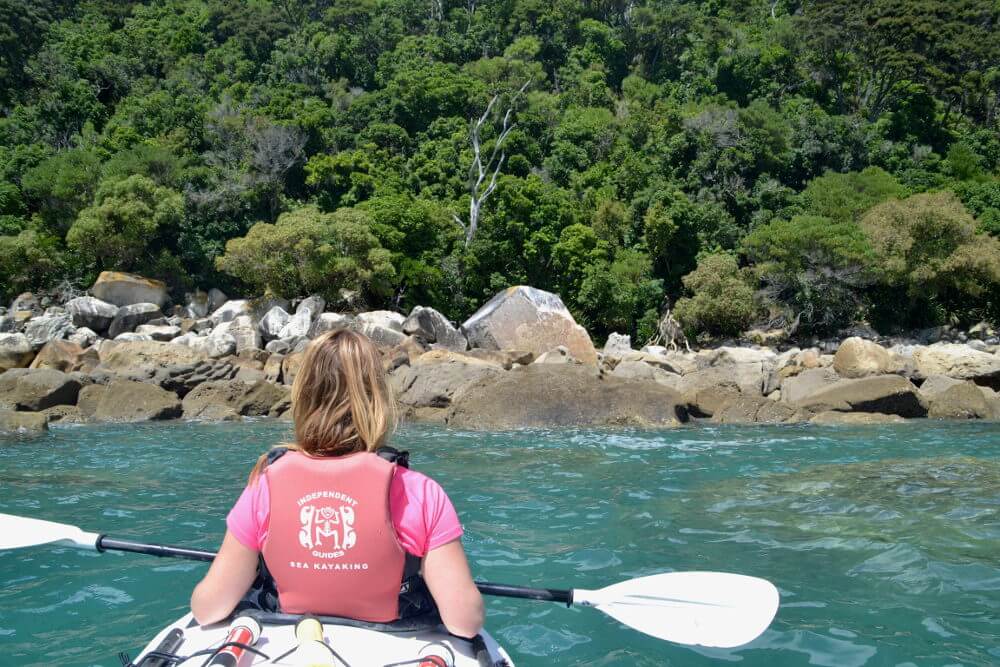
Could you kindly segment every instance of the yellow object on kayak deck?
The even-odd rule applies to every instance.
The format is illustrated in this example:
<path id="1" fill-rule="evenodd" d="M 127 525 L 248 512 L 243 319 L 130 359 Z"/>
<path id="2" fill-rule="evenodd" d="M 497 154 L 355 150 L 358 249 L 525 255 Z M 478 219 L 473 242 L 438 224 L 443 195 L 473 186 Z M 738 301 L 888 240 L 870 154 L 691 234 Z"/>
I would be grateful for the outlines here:
<path id="1" fill-rule="evenodd" d="M 335 667 L 334 657 L 330 649 L 323 641 L 323 626 L 316 618 L 305 617 L 296 624 L 295 635 L 298 642 L 298 647 L 295 653 L 296 658 L 305 667 Z"/>

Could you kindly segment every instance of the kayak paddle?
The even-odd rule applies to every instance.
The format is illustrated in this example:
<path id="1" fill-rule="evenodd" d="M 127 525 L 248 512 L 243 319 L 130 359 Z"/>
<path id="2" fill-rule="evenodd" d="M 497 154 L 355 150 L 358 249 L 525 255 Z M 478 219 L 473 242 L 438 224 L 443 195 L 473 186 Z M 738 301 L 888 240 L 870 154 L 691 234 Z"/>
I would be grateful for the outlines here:
<path id="1" fill-rule="evenodd" d="M 480 591 L 487 595 L 558 602 L 596 608 L 623 624 L 651 636 L 676 643 L 711 647 L 732 648 L 748 643 L 764 632 L 773 620 L 779 605 L 779 592 L 769 581 L 745 575 L 713 572 L 671 572 L 631 579 L 596 590 L 580 589 L 540 589 L 482 582 L 476 582 Z M 114 539 L 65 524 L 0 513 L 0 550 L 52 544 L 102 551 L 122 551 L 203 561 L 212 561 L 216 552 Z"/>

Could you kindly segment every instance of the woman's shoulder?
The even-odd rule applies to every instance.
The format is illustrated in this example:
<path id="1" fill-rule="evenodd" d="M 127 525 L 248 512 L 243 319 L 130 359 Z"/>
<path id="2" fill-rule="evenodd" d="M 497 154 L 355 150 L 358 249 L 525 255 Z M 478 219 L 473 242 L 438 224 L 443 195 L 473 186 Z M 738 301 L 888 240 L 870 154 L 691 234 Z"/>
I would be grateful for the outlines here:
<path id="1" fill-rule="evenodd" d="M 439 483 L 431 477 L 421 472 L 407 468 L 401 467 L 397 467 L 393 479 L 393 486 L 398 487 L 403 490 L 409 495 L 417 495 L 421 496 L 436 495 L 446 495 L 443 489 Z"/>

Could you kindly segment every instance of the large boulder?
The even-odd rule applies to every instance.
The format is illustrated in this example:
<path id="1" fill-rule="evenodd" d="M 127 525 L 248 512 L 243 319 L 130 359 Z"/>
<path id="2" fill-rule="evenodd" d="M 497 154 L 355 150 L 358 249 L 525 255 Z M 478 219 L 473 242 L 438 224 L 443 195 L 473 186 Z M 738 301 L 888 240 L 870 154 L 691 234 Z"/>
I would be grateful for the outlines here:
<path id="1" fill-rule="evenodd" d="M 80 346 L 82 348 L 87 348 L 93 346 L 99 339 L 98 334 L 88 327 L 79 327 L 73 333 L 68 336 L 66 340 Z"/>
<path id="2" fill-rule="evenodd" d="M 23 368 L 28 366 L 35 356 L 35 352 L 27 337 L 21 333 L 0 333 L 0 373 L 13 368 Z"/>
<path id="3" fill-rule="evenodd" d="M 476 383 L 498 377 L 503 373 L 502 368 L 496 364 L 442 350 L 427 352 L 408 365 L 403 365 L 390 375 L 390 383 L 400 404 L 408 408 L 445 408 L 450 406 L 454 397 Z"/>
<path id="4" fill-rule="evenodd" d="M 6 435 L 39 434 L 48 430 L 48 419 L 47 415 L 39 413 L 23 412 L 0 409 L 0 435 Z"/>
<path id="5" fill-rule="evenodd" d="M 93 385 L 84 388 L 81 394 L 85 394 L 87 400 L 81 400 L 78 406 L 83 414 L 86 406 L 93 405 L 93 412 L 91 416 L 95 421 L 112 422 L 136 422 L 179 418 L 182 413 L 181 403 L 176 394 L 149 383 L 120 379 L 115 379 L 105 386 Z"/>
<path id="6" fill-rule="evenodd" d="M 144 302 L 124 306 L 119 309 L 108 328 L 108 337 L 114 339 L 122 333 L 132 332 L 139 326 L 155 319 L 163 317 L 160 307 L 151 302 Z"/>
<path id="7" fill-rule="evenodd" d="M 428 344 L 435 344 L 440 348 L 460 352 L 465 351 L 468 346 L 468 342 L 463 334 L 456 329 L 444 315 L 432 308 L 420 306 L 415 306 L 402 325 L 402 332 L 413 336 L 423 343 Z"/>
<path id="8" fill-rule="evenodd" d="M 119 306 L 125 306 L 142 303 L 153 303 L 160 309 L 167 303 L 167 285 L 161 281 L 127 273 L 108 271 L 104 271 L 99 276 L 90 291 L 94 296 L 103 301 Z"/>
<path id="9" fill-rule="evenodd" d="M 490 349 L 510 349 L 525 350 L 541 355 L 560 346 L 565 346 L 572 357 L 587 365 L 597 365 L 597 353 L 587 331 L 576 323 L 558 295 L 527 286 L 514 286 L 496 295 L 463 323 L 461 328 L 471 347 Z"/>
<path id="10" fill-rule="evenodd" d="M 786 377 L 780 383 L 781 401 L 789 403 L 796 403 L 808 397 L 837 382 L 841 379 L 833 369 L 829 367 L 809 368 L 794 375 Z"/>
<path id="11" fill-rule="evenodd" d="M 816 391 L 793 402 L 795 406 L 817 412 L 832 410 L 846 412 L 875 412 L 898 415 L 907 418 L 927 416 L 927 407 L 920 399 L 917 388 L 907 379 L 896 375 L 884 375 L 857 379 L 843 379 L 823 387 Z"/>
<path id="12" fill-rule="evenodd" d="M 24 327 L 23 332 L 34 350 L 38 350 L 49 341 L 63 339 L 74 331 L 72 320 L 69 314 L 64 313 L 31 318 Z"/>
<path id="13" fill-rule="evenodd" d="M 37 354 L 30 367 L 34 369 L 45 368 L 66 372 L 81 370 L 85 372 L 91 370 L 100 363 L 98 352 L 92 348 L 85 349 L 78 344 L 68 340 L 53 340 L 46 344 Z"/>
<path id="14" fill-rule="evenodd" d="M 961 380 L 971 380 L 979 384 L 1000 390 L 1000 356 L 978 351 L 961 344 L 942 343 L 929 346 L 916 348 L 912 354 L 918 371 L 924 378 L 938 374 Z"/>
<path id="15" fill-rule="evenodd" d="M 70 300 L 66 304 L 66 308 L 71 315 L 73 324 L 77 327 L 86 327 L 96 332 L 101 333 L 107 331 L 120 307 L 91 296 L 82 296 Z"/>
<path id="16" fill-rule="evenodd" d="M 928 406 L 928 416 L 932 418 L 949 419 L 989 419 L 993 417 L 993 410 L 986 397 L 979 387 L 970 381 L 957 381 L 959 382 L 929 395 L 922 393 Z"/>
<path id="17" fill-rule="evenodd" d="M 376 326 L 403 333 L 403 324 L 406 318 L 402 314 L 392 311 L 380 310 L 376 311 L 363 312 L 357 315 L 356 320 L 357 324 L 361 327 L 372 326 Z"/>
<path id="18" fill-rule="evenodd" d="M 777 363 L 777 354 L 768 349 L 760 349 L 733 347 L 720 347 L 715 349 L 704 350 L 695 355 L 697 370 L 687 373 L 684 377 L 699 375 L 718 383 L 735 383 L 742 393 L 749 395 L 762 395 L 768 375 Z M 699 382 L 704 384 L 705 380 Z"/>
<path id="19" fill-rule="evenodd" d="M 896 366 L 892 356 L 887 350 L 876 343 L 859 337 L 852 337 L 842 341 L 834 357 L 833 367 L 839 375 L 845 378 L 857 378 L 894 372 Z"/>
<path id="20" fill-rule="evenodd" d="M 260 381 L 248 384 L 237 380 L 207 382 L 200 385 L 187 394 L 183 400 L 183 416 L 188 419 L 214 419 L 225 411 L 218 411 L 219 406 L 231 409 L 237 414 L 243 416 L 266 416 L 274 405 L 288 398 L 289 390 L 285 387 L 278 386 L 265 381 Z"/>
<path id="21" fill-rule="evenodd" d="M 206 381 L 232 378 L 236 371 L 232 364 L 220 359 L 212 359 L 191 347 L 166 342 L 145 341 L 141 342 L 108 342 L 102 345 L 100 352 L 101 363 L 93 370 L 93 375 L 103 380 L 122 379 L 151 383 L 183 396 L 194 387 Z"/>
<path id="22" fill-rule="evenodd" d="M 532 427 L 547 428 L 568 426 L 609 425 L 673 426 L 686 420 L 686 412 L 678 393 L 655 382 L 602 377 L 592 367 L 584 365 L 544 365 L 530 364 L 478 382 L 453 398 L 447 421 L 452 426 L 491 429 Z"/>
<path id="23" fill-rule="evenodd" d="M 18 410 L 39 411 L 56 405 L 67 404 L 75 404 L 81 387 L 80 382 L 63 372 L 51 369 L 30 369 L 7 373 L 0 375 L 0 405 L 6 405 Z"/>

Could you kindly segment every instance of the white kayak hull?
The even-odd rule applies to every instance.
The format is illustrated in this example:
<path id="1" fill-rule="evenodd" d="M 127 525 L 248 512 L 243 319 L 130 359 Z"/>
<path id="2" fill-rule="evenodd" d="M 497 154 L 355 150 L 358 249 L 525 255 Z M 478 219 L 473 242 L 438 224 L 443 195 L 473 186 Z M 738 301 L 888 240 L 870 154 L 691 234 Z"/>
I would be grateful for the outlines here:
<path id="1" fill-rule="evenodd" d="M 384 632 L 354 627 L 325 624 L 323 630 L 323 640 L 352 667 L 379 667 L 416 659 L 431 653 L 447 658 L 454 657 L 453 667 L 480 667 L 484 664 L 477 659 L 476 651 L 473 643 L 447 634 L 442 627 L 434 631 Z M 132 663 L 138 665 L 147 653 L 155 650 L 169 633 L 176 628 L 183 632 L 183 641 L 174 652 L 179 655 L 188 656 L 199 651 L 216 648 L 224 642 L 230 629 L 227 623 L 199 626 L 188 613 L 155 636 Z M 239 663 L 239 667 L 247 667 L 251 665 L 302 666 L 305 662 L 293 652 L 278 660 L 274 660 L 297 645 L 293 625 L 265 625 L 255 648 L 268 655 L 270 659 L 246 652 Z M 484 630 L 481 635 L 494 660 L 506 660 L 507 667 L 515 667 L 508 655 Z M 201 666 L 208 656 L 201 655 L 178 664 L 182 667 Z M 331 664 L 342 667 L 340 662 L 333 658 Z"/>

